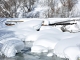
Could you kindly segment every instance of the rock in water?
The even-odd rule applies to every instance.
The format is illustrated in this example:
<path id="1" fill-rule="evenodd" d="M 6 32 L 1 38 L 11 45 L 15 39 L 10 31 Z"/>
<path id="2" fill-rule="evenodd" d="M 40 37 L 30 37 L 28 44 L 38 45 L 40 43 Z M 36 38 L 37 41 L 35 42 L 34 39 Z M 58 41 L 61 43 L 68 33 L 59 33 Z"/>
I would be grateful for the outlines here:
<path id="1" fill-rule="evenodd" d="M 11 57 L 15 56 L 15 54 L 21 51 L 24 47 L 24 43 L 22 41 L 18 40 L 10 40 L 5 43 L 4 44 L 1 50 L 2 54 L 3 54 L 7 57 Z"/>

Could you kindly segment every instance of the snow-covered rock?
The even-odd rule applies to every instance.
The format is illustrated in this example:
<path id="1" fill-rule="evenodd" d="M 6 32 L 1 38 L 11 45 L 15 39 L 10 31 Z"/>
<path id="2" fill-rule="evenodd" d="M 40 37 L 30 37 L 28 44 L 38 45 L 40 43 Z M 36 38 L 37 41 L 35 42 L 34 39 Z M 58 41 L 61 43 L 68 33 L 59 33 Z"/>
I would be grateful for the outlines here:
<path id="1" fill-rule="evenodd" d="M 34 40 L 33 46 L 31 48 L 31 52 L 36 53 L 46 53 L 46 56 L 50 57 L 53 56 L 53 52 L 55 46 L 60 40 L 59 39 L 54 37 L 54 34 L 44 33 L 46 34 L 42 35 L 39 37 L 38 38 L 35 42 Z M 52 51 L 50 51 L 51 49 Z"/>
<path id="2" fill-rule="evenodd" d="M 33 44 L 32 48 L 31 46 L 31 51 L 35 53 L 40 53 L 44 51 L 44 48 L 46 48 L 46 50 L 50 50 L 54 49 L 55 45 L 60 41 L 60 37 L 56 37 L 59 36 L 62 32 L 55 28 L 50 27 L 52 28 L 49 29 L 45 29 L 44 27 L 44 29 L 30 35 L 25 39 L 29 41 L 34 41 Z M 49 52 L 51 53 L 47 54 L 47 56 L 52 56 L 53 54 L 53 52 Z M 49 28 L 48 26 L 47 28 Z"/>
<path id="3" fill-rule="evenodd" d="M 69 60 L 76 60 L 80 58 L 80 46 L 75 46 L 71 47 L 67 47 L 64 51 L 64 53 L 66 56 L 64 57 L 69 58 Z"/>
<path id="4" fill-rule="evenodd" d="M 45 34 L 41 36 L 33 43 L 33 46 L 38 45 L 45 47 L 49 49 L 54 49 L 55 45 L 59 42 L 59 39 L 54 37 L 54 35 L 52 34 Z"/>
<path id="5" fill-rule="evenodd" d="M 57 56 L 64 58 L 65 58 L 64 50 L 68 47 L 75 46 L 79 44 L 80 44 L 80 40 L 79 36 L 75 36 L 77 37 L 68 38 L 60 41 L 55 45 L 54 52 Z"/>
<path id="6" fill-rule="evenodd" d="M 44 34 L 39 32 L 35 31 L 37 32 L 30 33 L 26 38 L 25 41 L 35 41 L 42 35 Z"/>
<path id="7" fill-rule="evenodd" d="M 47 35 L 50 34 L 48 35 L 53 34 L 55 37 L 54 33 L 55 34 L 57 35 L 63 33 L 57 29 L 53 27 L 48 28 L 50 27 L 49 26 L 47 27 L 48 26 L 44 26 L 39 30 L 41 31 L 36 32 L 38 31 L 30 33 L 26 38 L 25 41 L 36 41 L 36 40 L 44 35 Z"/>
<path id="8" fill-rule="evenodd" d="M 32 20 L 24 22 L 23 22 L 19 24 L 15 25 L 18 26 L 16 27 L 22 29 L 27 27 L 31 27 L 37 30 L 38 29 L 41 27 L 43 21 L 41 20 Z"/>
<path id="9" fill-rule="evenodd" d="M 37 40 L 34 42 L 32 47 L 39 46 L 43 46 L 38 48 L 40 49 L 37 48 L 37 50 L 41 50 L 39 51 L 43 52 L 41 51 L 42 47 L 48 48 L 46 49 L 50 50 L 48 49 L 54 49 L 55 45 L 59 42 L 59 39 L 54 37 L 55 34 L 47 33 L 44 34 L 39 36 Z M 36 54 L 36 50 L 35 52 L 33 47 L 31 50 L 32 52 L 33 50 Z"/>
<path id="10" fill-rule="evenodd" d="M 79 26 L 76 24 L 72 25 L 69 25 L 65 27 L 65 30 L 69 32 L 79 32 L 80 30 Z"/>
<path id="11" fill-rule="evenodd" d="M 17 40 L 13 39 L 15 40 L 10 40 L 4 43 L 2 49 L 1 50 L 2 54 L 3 54 L 7 57 L 11 57 L 15 56 L 16 53 L 21 52 L 21 51 L 24 47 L 24 43 L 22 41 L 18 40 Z"/>
<path id="12" fill-rule="evenodd" d="M 37 45 L 31 47 L 31 52 L 36 53 L 48 52 L 48 49 L 43 46 Z"/>
<path id="13" fill-rule="evenodd" d="M 80 31 L 80 21 L 76 21 L 77 25 L 77 27 Z"/>
<path id="14" fill-rule="evenodd" d="M 44 20 L 43 23 L 45 25 L 49 25 L 50 23 L 50 21 L 48 20 Z"/>

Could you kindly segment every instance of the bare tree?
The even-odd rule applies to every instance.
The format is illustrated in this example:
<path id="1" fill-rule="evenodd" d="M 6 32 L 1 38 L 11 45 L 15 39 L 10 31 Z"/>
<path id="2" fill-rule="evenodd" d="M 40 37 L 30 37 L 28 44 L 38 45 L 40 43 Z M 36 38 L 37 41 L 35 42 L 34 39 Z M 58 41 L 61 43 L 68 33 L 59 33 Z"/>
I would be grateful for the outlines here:
<path id="1" fill-rule="evenodd" d="M 60 0 L 62 4 L 63 5 L 61 9 L 62 9 L 62 13 L 61 17 L 69 17 L 70 13 L 69 12 L 71 11 L 73 7 L 77 2 L 77 0 L 76 1 L 74 0 Z"/>
<path id="2" fill-rule="evenodd" d="M 26 13 L 30 12 L 33 6 L 35 0 L 0 0 L 0 17 L 7 17 L 5 18 L 9 17 L 13 17 L 11 18 L 16 17 L 17 19 L 18 15 L 17 11 L 20 7 L 23 11 L 23 16 L 25 16 L 24 12 L 25 13 Z"/>

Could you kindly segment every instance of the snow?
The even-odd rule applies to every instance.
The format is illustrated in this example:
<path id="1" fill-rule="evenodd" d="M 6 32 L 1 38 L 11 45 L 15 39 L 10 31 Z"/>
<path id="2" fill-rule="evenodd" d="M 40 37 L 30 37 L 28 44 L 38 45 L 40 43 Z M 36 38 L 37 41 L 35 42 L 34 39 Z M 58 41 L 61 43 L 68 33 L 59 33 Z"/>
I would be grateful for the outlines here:
<path id="1" fill-rule="evenodd" d="M 65 56 L 66 54 L 66 58 L 69 58 L 71 60 L 76 60 L 80 58 L 80 46 L 73 46 L 71 47 L 67 47 L 64 51 Z"/>
<path id="2" fill-rule="evenodd" d="M 11 57 L 15 56 L 15 54 L 19 52 L 23 49 L 24 49 L 24 43 L 21 41 L 17 39 L 18 40 L 15 39 L 11 39 L 13 40 L 9 40 L 4 42 L 2 47 L 1 52 L 3 54 L 7 57 Z"/>
<path id="3" fill-rule="evenodd" d="M 52 51 L 51 53 L 47 54 L 48 57 L 52 57 L 53 55 Z"/>
<path id="4" fill-rule="evenodd" d="M 64 50 L 68 47 L 72 46 L 76 46 L 76 45 L 80 44 L 79 40 L 80 42 L 79 38 L 80 40 L 79 36 L 75 36 L 77 37 L 69 38 L 62 40 L 57 44 L 56 45 L 54 49 L 54 53 L 63 58 L 65 58 Z M 80 33 L 79 32 L 79 34 L 80 34 Z"/>
<path id="5" fill-rule="evenodd" d="M 44 25 L 49 25 L 50 23 L 50 21 L 48 20 L 44 20 L 44 24 L 43 22 Z"/>
<path id="6" fill-rule="evenodd" d="M 54 27 L 50 26 L 41 26 L 40 31 L 43 30 L 52 29 Z"/>
<path id="7" fill-rule="evenodd" d="M 72 13 L 73 18 L 76 14 L 77 17 L 80 16 L 80 10 L 79 5 L 80 7 L 80 1 L 78 0 L 78 3 L 74 5 L 71 12 L 72 12 Z"/>
<path id="8" fill-rule="evenodd" d="M 37 30 L 38 29 L 41 27 L 42 21 L 40 20 L 30 20 L 32 21 L 23 22 L 19 24 L 17 24 L 17 28 L 22 28 L 22 29 L 27 27 L 31 27 Z"/>
<path id="9" fill-rule="evenodd" d="M 33 32 L 31 33 L 26 37 L 25 41 L 34 41 L 39 40 L 37 39 L 44 35 L 46 35 L 47 37 L 48 34 L 51 35 L 51 33 L 54 37 L 54 34 L 60 33 L 62 33 L 62 32 L 55 28 L 51 27 L 51 29 L 46 29 L 50 27 L 46 26 L 44 26 L 44 28 L 41 28 L 40 31 Z M 44 30 L 41 30 L 42 29 Z M 53 33 L 53 34 L 52 34 L 52 33 Z"/>
<path id="10" fill-rule="evenodd" d="M 47 52 L 48 52 L 48 49 L 43 46 L 39 45 L 34 45 L 33 47 L 32 45 L 31 52 L 35 53 L 34 52 L 38 53 Z"/>
<path id="11" fill-rule="evenodd" d="M 79 33 L 80 28 L 80 24 L 79 24 L 80 22 L 76 20 L 77 21 L 70 21 L 68 20 L 80 19 L 78 18 L 55 18 L 39 19 L 41 18 L 37 19 L 39 18 L 29 19 L 26 18 L 22 19 L 16 19 L 18 18 L 13 19 L 9 18 L 11 19 L 2 19 L 5 21 L 1 21 L 2 23 L 0 31 L 0 55 L 2 55 L 2 54 L 6 56 L 7 57 L 11 57 L 16 56 L 16 53 L 20 52 L 25 49 L 23 48 L 26 47 L 30 47 L 31 49 L 31 51 L 30 52 L 34 54 L 43 54 L 49 57 L 51 57 L 55 55 L 55 53 L 58 57 L 62 58 L 66 58 L 65 57 L 70 59 L 71 60 L 76 60 L 76 58 L 80 57 L 79 44 L 80 46 L 80 39 L 79 41 L 80 37 L 79 38 L 80 34 L 80 31 Z M 78 24 L 70 25 L 66 26 L 66 29 L 69 30 L 68 32 L 62 32 L 60 29 L 60 27 L 54 26 L 49 26 L 50 23 L 51 24 L 57 22 L 62 22 L 65 21 L 69 21 L 71 23 L 75 22 Z M 4 25 L 6 21 L 4 20 L 18 20 L 23 21 L 25 22 L 17 23 L 13 26 L 8 26 Z M 69 31 L 72 31 L 71 30 L 76 32 L 74 33 L 70 33 Z M 42 24 L 48 25 L 48 26 L 42 26 Z M 37 29 L 40 29 L 38 32 Z M 44 20 L 44 24 L 43 22 Z M 30 44 L 31 42 L 31 46 Z M 74 59 L 73 57 L 74 55 Z M 78 52 L 75 52 L 76 51 Z"/>
<path id="12" fill-rule="evenodd" d="M 55 45 L 57 44 L 59 40 L 54 37 L 54 35 L 46 34 L 43 35 L 39 37 L 41 38 L 37 38 L 39 39 L 33 43 L 33 47 L 35 45 L 39 45 L 45 47 L 49 49 L 54 49 Z M 45 43 L 45 44 L 44 45 L 44 43 Z"/>

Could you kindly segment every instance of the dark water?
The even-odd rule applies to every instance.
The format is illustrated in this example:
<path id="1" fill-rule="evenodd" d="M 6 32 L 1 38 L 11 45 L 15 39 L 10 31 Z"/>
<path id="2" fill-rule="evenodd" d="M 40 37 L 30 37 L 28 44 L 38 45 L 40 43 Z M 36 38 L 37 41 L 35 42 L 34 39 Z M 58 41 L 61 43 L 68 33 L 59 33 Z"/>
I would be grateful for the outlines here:
<path id="1" fill-rule="evenodd" d="M 10 58 L 9 58 L 2 56 L 4 57 L 0 57 L 0 60 L 67 60 L 69 59 L 60 58 L 55 56 L 51 57 L 47 57 L 42 55 L 43 56 L 37 56 L 25 54 L 21 54 L 14 57 Z"/>
<path id="2" fill-rule="evenodd" d="M 43 54 L 38 54 L 40 55 L 36 54 L 30 52 L 30 48 L 27 49 L 22 51 L 22 53 L 17 53 L 16 56 L 9 58 L 8 58 L 4 56 L 0 56 L 0 60 L 69 60 L 65 58 L 60 58 L 55 55 L 51 57 L 47 57 L 47 56 Z"/>

